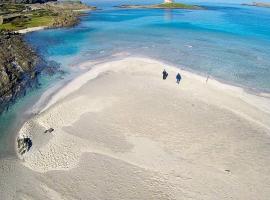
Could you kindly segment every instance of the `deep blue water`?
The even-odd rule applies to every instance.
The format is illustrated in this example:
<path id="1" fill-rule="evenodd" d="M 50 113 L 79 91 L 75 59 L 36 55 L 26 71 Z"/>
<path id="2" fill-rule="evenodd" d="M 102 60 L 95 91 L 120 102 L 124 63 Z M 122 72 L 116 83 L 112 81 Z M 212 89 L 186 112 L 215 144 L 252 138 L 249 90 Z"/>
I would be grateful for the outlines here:
<path id="1" fill-rule="evenodd" d="M 112 7 L 114 2 L 95 3 L 104 10 L 95 11 L 83 16 L 79 25 L 69 28 L 46 30 L 27 34 L 25 39 L 47 59 L 59 62 L 64 70 L 69 71 L 69 66 L 84 60 L 110 57 L 113 54 L 127 52 L 133 55 L 147 56 L 170 62 L 177 66 L 205 75 L 210 75 L 220 80 L 251 89 L 270 92 L 270 9 L 250 7 L 230 4 L 200 3 L 208 9 L 195 11 L 185 10 L 122 10 Z M 2 130 L 11 125 L 20 110 L 28 101 L 27 97 L 22 100 L 7 114 L 0 117 L 0 141 L 5 138 Z M 43 79 L 43 89 L 54 83 L 50 79 Z M 6 146 L 0 143 L 0 153 Z M 35 97 L 35 90 L 30 94 Z M 41 93 L 40 89 L 36 93 Z"/>

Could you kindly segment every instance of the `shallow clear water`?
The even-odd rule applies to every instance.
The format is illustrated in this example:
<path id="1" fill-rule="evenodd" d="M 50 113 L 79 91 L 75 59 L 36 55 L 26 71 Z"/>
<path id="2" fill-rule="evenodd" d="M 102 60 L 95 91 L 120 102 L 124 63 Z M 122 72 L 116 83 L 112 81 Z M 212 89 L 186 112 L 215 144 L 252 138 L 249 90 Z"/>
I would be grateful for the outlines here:
<path id="1" fill-rule="evenodd" d="M 223 6 L 212 4 L 207 4 L 207 10 L 196 11 L 184 10 L 121 10 L 109 7 L 104 10 L 91 13 L 86 16 L 82 17 L 82 22 L 77 26 L 73 28 L 41 31 L 29 34 L 27 38 L 30 42 L 40 50 L 44 55 L 61 63 L 65 66 L 69 64 L 76 63 L 80 60 L 98 58 L 121 52 L 128 52 L 135 55 L 149 56 L 171 62 L 172 63 L 203 74 L 209 74 L 219 79 L 246 87 L 261 90 L 270 91 L 270 44 L 270 9 L 231 5 Z"/>
<path id="2" fill-rule="evenodd" d="M 69 66 L 88 59 L 106 58 L 113 54 L 127 52 L 133 55 L 149 56 L 170 62 L 177 66 L 206 75 L 210 75 L 220 80 L 252 89 L 270 92 L 270 9 L 241 6 L 237 5 L 205 3 L 207 10 L 198 10 L 194 11 L 186 10 L 122 10 L 111 7 L 112 3 L 100 3 L 104 10 L 90 13 L 82 17 L 82 21 L 77 27 L 40 31 L 27 34 L 25 38 L 45 57 L 59 62 L 65 70 L 69 71 Z M 7 127 L 14 123 L 15 113 L 28 102 L 27 98 L 18 103 L 9 114 L 0 117 L 0 130 L 8 130 L 3 126 Z M 47 79 L 42 82 L 45 86 L 52 80 Z M 0 139 L 5 138 L 2 131 Z M 6 145 L 1 145 L 0 152 Z"/>
<path id="3" fill-rule="evenodd" d="M 3 113 L 0 117 L 0 158 L 10 156 L 14 156 L 14 147 L 13 149 L 16 134 L 18 130 L 18 129 L 25 121 L 26 120 L 34 114 L 26 112 L 28 108 L 35 104 L 35 103 L 45 90 L 56 82 L 60 80 L 58 76 L 42 76 L 39 81 L 42 85 L 40 87 L 28 89 L 28 94 L 24 97 L 19 98 L 15 104 L 9 108 L 8 112 Z"/>

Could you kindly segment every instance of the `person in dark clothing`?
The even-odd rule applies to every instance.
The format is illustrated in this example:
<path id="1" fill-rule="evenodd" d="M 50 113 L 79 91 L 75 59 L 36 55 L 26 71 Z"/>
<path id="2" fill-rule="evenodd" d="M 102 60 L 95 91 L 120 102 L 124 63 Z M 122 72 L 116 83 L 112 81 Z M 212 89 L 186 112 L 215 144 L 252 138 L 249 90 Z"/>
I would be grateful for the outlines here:
<path id="1" fill-rule="evenodd" d="M 166 79 L 168 75 L 168 74 L 164 68 L 163 74 L 162 72 L 163 76 L 163 80 L 167 80 Z"/>
<path id="2" fill-rule="evenodd" d="M 182 77 L 181 76 L 179 72 L 176 76 L 176 80 L 178 84 L 179 84 Z"/>

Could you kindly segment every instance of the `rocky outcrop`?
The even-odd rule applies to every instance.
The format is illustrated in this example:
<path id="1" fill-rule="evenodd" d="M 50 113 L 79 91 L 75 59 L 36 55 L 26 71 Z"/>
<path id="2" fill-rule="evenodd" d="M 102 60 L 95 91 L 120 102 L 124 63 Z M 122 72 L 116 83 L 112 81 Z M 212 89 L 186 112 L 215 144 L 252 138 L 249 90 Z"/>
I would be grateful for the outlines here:
<path id="1" fill-rule="evenodd" d="M 0 32 L 0 115 L 4 110 L 8 109 L 9 105 L 13 103 L 18 97 L 26 94 L 26 88 L 37 86 L 38 84 L 37 78 L 41 71 L 46 68 L 50 73 L 54 73 L 57 66 L 52 63 L 49 68 L 47 63 L 36 54 L 26 43 L 23 39 L 22 35 L 16 33 L 8 32 Z"/>
<path id="2" fill-rule="evenodd" d="M 63 11 L 61 15 L 56 16 L 52 25 L 53 28 L 58 27 L 65 27 L 72 26 L 76 25 L 79 21 L 79 16 L 78 18 L 79 13 L 71 12 L 72 11 L 66 12 L 68 11 Z"/>
<path id="3" fill-rule="evenodd" d="M 31 138 L 27 137 L 22 137 L 24 138 L 17 138 L 17 144 L 18 152 L 21 156 L 22 155 L 29 151 L 32 146 L 32 142 Z"/>
<path id="4" fill-rule="evenodd" d="M 38 60 L 37 56 L 31 49 L 23 40 L 21 35 L 14 33 L 9 32 L 5 33 L 1 32 L 0 35 L 0 114 L 6 108 L 9 103 L 15 100 L 15 98 L 25 92 L 24 89 L 30 82 L 36 78 L 37 74 L 35 68 L 37 64 Z"/>

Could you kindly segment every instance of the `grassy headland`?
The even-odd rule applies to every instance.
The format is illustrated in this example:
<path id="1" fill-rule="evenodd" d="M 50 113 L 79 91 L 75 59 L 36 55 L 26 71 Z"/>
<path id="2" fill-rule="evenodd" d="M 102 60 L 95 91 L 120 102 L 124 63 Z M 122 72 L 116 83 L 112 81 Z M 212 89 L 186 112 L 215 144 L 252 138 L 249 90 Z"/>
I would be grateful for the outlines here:
<path id="1" fill-rule="evenodd" d="M 116 7 L 122 8 L 139 9 L 139 8 L 150 9 L 183 9 L 198 10 L 203 9 L 205 8 L 195 5 L 193 5 L 181 3 L 161 3 L 163 4 L 147 5 L 124 5 L 118 6 Z"/>
<path id="2" fill-rule="evenodd" d="M 31 48 L 24 40 L 23 35 L 16 33 L 16 31 L 29 28 L 38 27 L 56 27 L 71 26 L 77 23 L 82 12 L 76 12 L 79 11 L 92 10 L 96 7 L 90 7 L 78 2 L 50 2 L 42 4 L 18 4 L 6 3 L 0 4 L 0 114 L 12 104 L 13 104 L 18 97 L 25 94 L 28 87 L 32 87 L 37 81 L 38 76 L 41 71 L 48 69 L 54 71 L 54 64 L 50 63 L 48 66 L 46 61 Z"/>
<path id="3" fill-rule="evenodd" d="M 44 4 L 4 4 L 0 5 L 1 10 L 0 15 L 0 30 L 16 31 L 18 30 L 40 26 L 53 27 L 72 26 L 78 22 L 78 18 L 82 13 L 75 11 L 86 10 L 94 10 L 96 7 L 91 7 L 81 3 L 82 2 L 49 2 Z"/>

